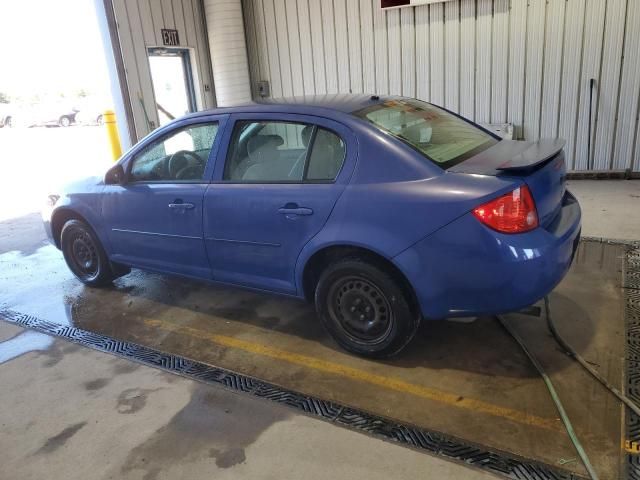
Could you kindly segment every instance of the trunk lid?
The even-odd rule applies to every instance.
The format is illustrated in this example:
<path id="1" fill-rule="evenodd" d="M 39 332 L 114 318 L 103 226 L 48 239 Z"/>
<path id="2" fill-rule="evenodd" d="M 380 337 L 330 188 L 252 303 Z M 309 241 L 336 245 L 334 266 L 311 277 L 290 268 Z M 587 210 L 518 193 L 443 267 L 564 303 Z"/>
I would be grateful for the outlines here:
<path id="1" fill-rule="evenodd" d="M 533 142 L 503 140 L 488 149 L 449 169 L 448 172 L 486 175 L 505 176 L 521 179 L 527 184 L 535 200 L 540 225 L 544 227 L 551 223 L 561 208 L 563 198 L 566 188 L 566 172 L 565 157 L 563 149 L 565 141 L 561 139 L 552 139 Z"/>

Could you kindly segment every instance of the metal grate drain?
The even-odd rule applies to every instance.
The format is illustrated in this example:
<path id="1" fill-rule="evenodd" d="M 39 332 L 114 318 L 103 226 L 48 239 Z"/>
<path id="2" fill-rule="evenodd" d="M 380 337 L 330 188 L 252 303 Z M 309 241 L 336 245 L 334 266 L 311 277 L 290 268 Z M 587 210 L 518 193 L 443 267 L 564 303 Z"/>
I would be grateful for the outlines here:
<path id="1" fill-rule="evenodd" d="M 640 247 L 636 246 L 627 252 L 624 271 L 623 284 L 625 296 L 626 340 L 627 340 L 626 361 L 627 394 L 636 404 L 640 404 Z M 626 424 L 627 434 L 627 453 L 626 457 L 627 477 L 634 480 L 640 480 L 640 419 L 634 412 L 627 410 L 627 420 Z"/>
<path id="2" fill-rule="evenodd" d="M 627 246 L 623 271 L 622 286 L 624 291 L 625 313 L 626 349 L 625 355 L 626 359 L 626 393 L 636 404 L 640 405 L 640 241 L 622 241 L 588 237 L 582 237 L 582 241 L 590 241 Z M 640 480 L 640 418 L 632 411 L 625 409 L 626 415 L 626 478 L 633 480 Z"/>

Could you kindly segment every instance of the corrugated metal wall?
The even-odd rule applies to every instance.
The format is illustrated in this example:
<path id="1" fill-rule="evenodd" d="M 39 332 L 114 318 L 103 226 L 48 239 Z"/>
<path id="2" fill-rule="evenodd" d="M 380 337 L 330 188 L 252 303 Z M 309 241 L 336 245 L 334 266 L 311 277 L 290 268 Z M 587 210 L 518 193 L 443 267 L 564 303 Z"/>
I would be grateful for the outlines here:
<path id="1" fill-rule="evenodd" d="M 640 124 L 638 120 L 638 101 L 640 90 L 640 0 L 456 0 L 410 8 L 382 11 L 377 0 L 243 0 L 245 27 L 254 95 L 257 80 L 269 80 L 273 97 L 344 92 L 371 92 L 412 96 L 439 104 L 479 122 L 514 123 L 516 138 L 533 139 L 559 136 L 566 139 L 569 167 L 573 170 L 640 170 Z M 590 87 L 590 78 L 596 79 L 593 100 L 591 159 L 588 154 Z"/>
<path id="2" fill-rule="evenodd" d="M 112 0 L 127 80 L 128 89 L 134 116 L 135 135 L 139 139 L 151 132 L 146 118 L 159 126 L 148 59 L 147 47 L 162 46 L 161 29 L 165 28 L 178 30 L 180 46 L 191 49 L 191 65 L 194 75 L 194 84 L 196 91 L 196 103 L 198 109 L 212 108 L 215 104 L 210 60 L 202 0 Z"/>

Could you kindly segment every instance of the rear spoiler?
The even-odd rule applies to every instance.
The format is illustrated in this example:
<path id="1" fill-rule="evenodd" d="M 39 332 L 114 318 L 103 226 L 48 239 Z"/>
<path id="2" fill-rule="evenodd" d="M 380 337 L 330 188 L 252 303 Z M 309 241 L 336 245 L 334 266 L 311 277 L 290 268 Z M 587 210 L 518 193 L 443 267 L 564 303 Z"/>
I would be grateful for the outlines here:
<path id="1" fill-rule="evenodd" d="M 554 157 L 564 148 L 566 141 L 559 138 L 557 139 L 542 139 L 536 142 L 526 141 L 502 140 L 488 149 L 449 169 L 449 172 L 494 175 L 503 172 L 512 172 L 535 169 Z"/>
<path id="2" fill-rule="evenodd" d="M 527 149 L 513 157 L 508 161 L 496 168 L 503 171 L 510 170 L 530 169 L 552 158 L 560 152 L 564 147 L 567 142 L 563 139 L 544 139 L 533 143 Z"/>

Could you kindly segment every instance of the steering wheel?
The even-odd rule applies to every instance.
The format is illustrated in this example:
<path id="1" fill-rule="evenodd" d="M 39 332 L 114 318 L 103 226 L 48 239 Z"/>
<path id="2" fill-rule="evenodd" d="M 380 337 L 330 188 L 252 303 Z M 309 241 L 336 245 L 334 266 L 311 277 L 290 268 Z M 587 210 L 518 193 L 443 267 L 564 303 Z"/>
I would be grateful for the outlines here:
<path id="1" fill-rule="evenodd" d="M 192 181 L 201 179 L 203 174 L 203 167 L 200 165 L 188 165 L 177 172 L 175 179 L 178 180 L 192 180 Z"/>
<path id="2" fill-rule="evenodd" d="M 202 159 L 194 152 L 186 150 L 180 150 L 170 155 L 167 166 L 168 172 L 170 177 L 176 179 L 179 173 L 180 173 L 187 168 L 202 164 Z"/>

